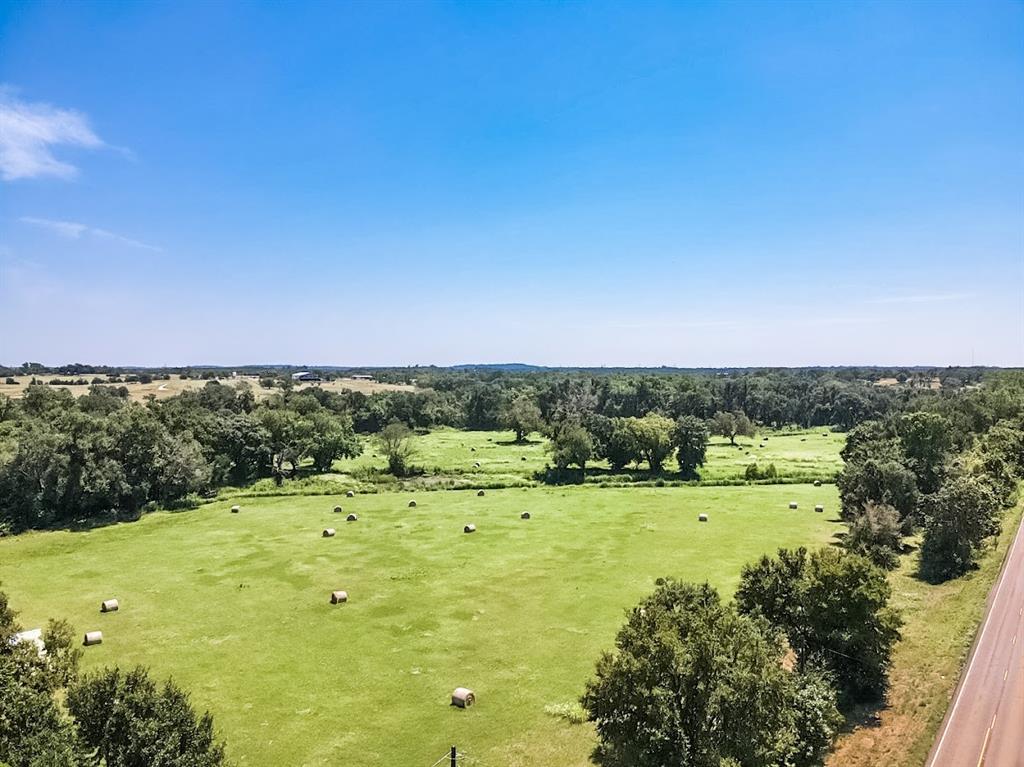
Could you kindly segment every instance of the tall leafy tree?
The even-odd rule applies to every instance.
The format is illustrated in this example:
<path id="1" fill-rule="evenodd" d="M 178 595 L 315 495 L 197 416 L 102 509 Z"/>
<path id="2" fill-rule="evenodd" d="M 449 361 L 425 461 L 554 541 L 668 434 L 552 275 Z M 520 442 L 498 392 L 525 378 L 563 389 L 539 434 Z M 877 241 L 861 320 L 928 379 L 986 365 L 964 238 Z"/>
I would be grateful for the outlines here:
<path id="1" fill-rule="evenodd" d="M 833 693 L 823 678 L 798 675 L 783 668 L 783 649 L 776 635 L 761 620 L 739 615 L 731 605 L 724 605 L 713 588 L 660 579 L 656 591 L 632 610 L 616 638 L 615 652 L 603 654 L 581 700 L 596 728 L 600 741 L 593 758 L 604 767 L 719 767 L 724 764 L 772 767 L 821 765 L 840 722 Z"/>
<path id="2" fill-rule="evenodd" d="M 851 702 L 879 699 L 886 690 L 893 646 L 899 638 L 902 622 L 897 611 L 889 605 L 891 590 L 884 571 L 866 558 L 831 547 L 808 554 L 805 549 L 780 550 L 776 559 L 765 556 L 758 563 L 744 567 L 736 597 L 737 606 L 744 614 L 761 615 L 784 631 L 802 669 L 825 668 L 833 674 L 844 700 Z"/>
<path id="3" fill-rule="evenodd" d="M 499 418 L 503 427 L 514 431 L 516 442 L 523 443 L 528 435 L 533 432 L 542 430 L 544 425 L 540 409 L 528 394 L 518 394 L 502 407 Z"/>
<path id="4" fill-rule="evenodd" d="M 193 709 L 186 693 L 169 680 L 161 687 L 152 681 L 144 668 L 138 667 L 127 672 L 116 669 L 108 669 L 87 675 L 70 687 L 67 697 L 68 709 L 75 718 L 80 737 L 108 767 L 220 767 L 226 763 L 224 745 L 215 739 L 212 716 L 208 713 L 198 715 Z"/>
<path id="5" fill-rule="evenodd" d="M 681 473 L 685 478 L 698 479 L 698 469 L 705 464 L 708 439 L 708 432 L 706 424 L 703 420 L 694 416 L 682 416 L 675 424 L 672 437 Z"/>
<path id="6" fill-rule="evenodd" d="M 924 506 L 925 523 L 921 551 L 920 568 L 925 577 L 933 581 L 941 581 L 961 575 L 973 567 L 986 540 L 999 533 L 1001 508 L 998 496 L 984 479 L 961 474 L 948 479 L 937 492 L 927 498 Z"/>

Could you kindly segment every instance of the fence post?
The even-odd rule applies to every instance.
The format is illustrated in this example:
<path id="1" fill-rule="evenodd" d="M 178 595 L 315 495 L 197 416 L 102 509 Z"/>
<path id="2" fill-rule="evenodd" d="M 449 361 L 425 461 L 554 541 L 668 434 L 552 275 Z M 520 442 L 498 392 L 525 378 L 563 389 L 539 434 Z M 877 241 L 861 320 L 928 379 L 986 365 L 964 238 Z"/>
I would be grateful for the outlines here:
<path id="1" fill-rule="evenodd" d="M 457 767 L 457 750 L 455 745 L 452 745 L 450 752 L 450 767 Z"/>

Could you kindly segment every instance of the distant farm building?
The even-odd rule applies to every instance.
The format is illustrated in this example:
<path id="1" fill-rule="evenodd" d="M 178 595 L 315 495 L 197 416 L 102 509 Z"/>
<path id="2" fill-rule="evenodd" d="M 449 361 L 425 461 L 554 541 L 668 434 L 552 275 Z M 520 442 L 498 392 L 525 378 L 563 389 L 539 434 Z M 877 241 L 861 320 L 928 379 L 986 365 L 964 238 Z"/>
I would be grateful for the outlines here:
<path id="1" fill-rule="evenodd" d="M 374 381 L 373 376 L 366 374 L 355 374 L 351 375 L 351 380 L 368 381 Z"/>
<path id="2" fill-rule="evenodd" d="M 308 371 L 304 371 L 300 372 L 292 373 L 292 380 L 295 382 L 319 382 L 323 380 L 317 373 Z"/>

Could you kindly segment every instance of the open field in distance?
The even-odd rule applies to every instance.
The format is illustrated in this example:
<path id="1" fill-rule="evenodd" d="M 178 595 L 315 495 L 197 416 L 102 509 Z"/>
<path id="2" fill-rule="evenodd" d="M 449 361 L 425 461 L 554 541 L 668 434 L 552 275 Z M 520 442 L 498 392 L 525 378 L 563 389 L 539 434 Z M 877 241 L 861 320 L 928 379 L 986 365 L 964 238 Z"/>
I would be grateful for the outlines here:
<path id="1" fill-rule="evenodd" d="M 127 387 L 132 399 L 141 402 L 151 395 L 159 399 L 168 398 L 186 391 L 202 388 L 208 381 L 196 378 L 182 379 L 173 374 L 169 380 L 155 380 L 149 383 L 116 383 L 103 385 Z M 296 392 L 314 386 L 333 391 L 351 390 L 371 394 L 382 391 L 414 391 L 415 387 L 403 384 L 391 384 L 359 379 L 344 378 L 331 381 L 295 385 Z M 0 393 L 15 398 L 20 398 L 34 377 L 37 382 L 46 383 L 55 379 L 66 379 L 78 377 L 63 375 L 39 375 L 35 376 L 14 376 L 15 384 L 5 383 L 6 378 L 0 378 Z M 263 398 L 281 390 L 261 388 L 258 378 L 241 376 L 217 379 L 221 384 L 236 385 L 243 381 L 248 383 L 257 398 Z M 79 396 L 88 392 L 89 385 L 56 385 L 57 388 L 64 388 Z M 91 381 L 94 375 L 83 375 L 84 380 Z"/>

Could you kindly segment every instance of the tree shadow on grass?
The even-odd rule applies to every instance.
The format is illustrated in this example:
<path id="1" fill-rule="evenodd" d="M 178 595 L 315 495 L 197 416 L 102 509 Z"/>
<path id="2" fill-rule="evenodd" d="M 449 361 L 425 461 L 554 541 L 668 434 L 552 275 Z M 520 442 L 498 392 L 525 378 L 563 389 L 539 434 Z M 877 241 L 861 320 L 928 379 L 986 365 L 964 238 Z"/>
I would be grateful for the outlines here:
<path id="1" fill-rule="evenodd" d="M 513 440 L 503 440 L 492 443 L 499 446 L 504 446 L 521 447 L 541 445 L 545 442 L 541 440 L 532 440 L 528 438 L 520 442 Z"/>

